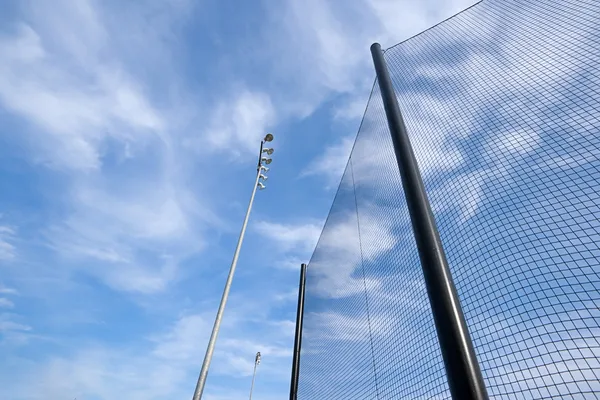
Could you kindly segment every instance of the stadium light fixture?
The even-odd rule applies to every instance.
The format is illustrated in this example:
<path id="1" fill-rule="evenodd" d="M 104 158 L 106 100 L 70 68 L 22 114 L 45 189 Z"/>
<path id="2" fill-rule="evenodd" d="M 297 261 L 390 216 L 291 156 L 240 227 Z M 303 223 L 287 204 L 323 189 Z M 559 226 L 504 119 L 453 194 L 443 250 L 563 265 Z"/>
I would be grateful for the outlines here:
<path id="1" fill-rule="evenodd" d="M 261 353 L 259 352 L 257 352 L 255 358 L 254 370 L 253 375 L 251 387 L 250 392 L 249 400 L 253 399 L 252 398 L 252 394 L 255 380 L 257 367 L 260 364 L 261 360 Z"/>

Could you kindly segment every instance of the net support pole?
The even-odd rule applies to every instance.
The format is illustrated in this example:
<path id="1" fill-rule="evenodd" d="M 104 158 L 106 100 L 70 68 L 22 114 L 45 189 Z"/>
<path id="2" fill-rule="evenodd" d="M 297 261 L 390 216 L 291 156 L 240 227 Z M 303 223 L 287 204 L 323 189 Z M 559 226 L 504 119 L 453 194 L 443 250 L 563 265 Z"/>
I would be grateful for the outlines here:
<path id="1" fill-rule="evenodd" d="M 298 296 L 298 300 L 296 322 L 296 326 L 293 357 L 289 400 L 296 400 L 297 398 L 298 383 L 300 366 L 300 356 L 302 336 L 302 331 L 304 308 L 305 291 L 306 271 L 306 263 L 301 265 Z"/>
<path id="2" fill-rule="evenodd" d="M 399 169 L 426 285 L 446 371 L 449 388 L 453 399 L 458 400 L 487 400 L 488 396 L 479 366 L 443 248 L 440 237 L 401 113 L 381 47 L 377 42 L 370 47 L 395 153 Z"/>

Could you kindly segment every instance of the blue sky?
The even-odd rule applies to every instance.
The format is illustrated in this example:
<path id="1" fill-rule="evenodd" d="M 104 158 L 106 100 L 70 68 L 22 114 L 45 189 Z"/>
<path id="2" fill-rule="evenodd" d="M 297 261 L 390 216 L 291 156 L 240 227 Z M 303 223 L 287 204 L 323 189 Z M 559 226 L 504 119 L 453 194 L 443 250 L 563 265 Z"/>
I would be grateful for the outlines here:
<path id="1" fill-rule="evenodd" d="M 208 400 L 241 399 L 248 393 L 255 351 L 263 354 L 255 391 L 257 399 L 281 399 L 288 391 L 298 266 L 310 257 L 344 169 L 374 78 L 368 46 L 376 40 L 388 47 L 471 5 L 473 1 L 408 1 L 370 0 L 332 1 L 171 1 L 145 0 L 132 3 L 58 0 L 53 2 L 5 1 L 0 7 L 0 330 L 0 397 L 14 399 L 183 399 L 191 396 L 250 191 L 258 142 L 266 132 L 274 132 L 276 149 L 266 191 L 259 191 L 205 394 Z"/>

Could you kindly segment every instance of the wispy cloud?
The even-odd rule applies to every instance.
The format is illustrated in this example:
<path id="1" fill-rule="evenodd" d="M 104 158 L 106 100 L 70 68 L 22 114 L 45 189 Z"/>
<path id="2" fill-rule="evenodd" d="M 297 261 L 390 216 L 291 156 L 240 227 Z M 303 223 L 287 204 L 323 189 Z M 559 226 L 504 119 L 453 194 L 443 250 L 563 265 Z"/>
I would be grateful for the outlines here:
<path id="1" fill-rule="evenodd" d="M 369 290 L 374 290 L 382 285 L 379 279 L 369 276 L 364 277 L 359 270 L 363 263 L 372 261 L 394 248 L 401 238 L 392 230 L 396 222 L 379 218 L 387 212 L 373 205 L 365 206 L 359 211 L 345 208 L 340 204 L 329 217 L 309 265 L 311 272 L 312 279 L 307 289 L 314 295 L 325 298 L 341 298 L 355 295 L 364 291 L 365 287 Z"/>
<path id="2" fill-rule="evenodd" d="M 515 15 L 524 30 L 503 41 L 496 35 L 444 32 L 429 49 L 421 42 L 415 41 L 386 52 L 395 67 L 395 82 L 417 156 L 436 214 L 443 222 L 440 226 L 456 252 L 453 267 L 463 284 L 464 304 L 471 308 L 472 320 L 481 319 L 476 344 L 496 390 L 522 392 L 523 399 L 539 396 L 537 389 L 553 386 L 548 396 L 568 396 L 567 382 L 591 391 L 586 380 L 593 379 L 588 359 L 597 359 L 584 339 L 575 345 L 570 334 L 548 333 L 549 325 L 579 332 L 586 331 L 588 316 L 588 305 L 575 298 L 562 297 L 561 305 L 548 308 L 539 304 L 559 300 L 558 286 L 538 297 L 518 300 L 522 283 L 503 282 L 504 274 L 521 274 L 531 282 L 546 274 L 542 285 L 553 286 L 554 279 L 526 261 L 521 269 L 512 261 L 497 256 L 496 249 L 527 241 L 534 231 L 553 236 L 539 214 L 543 207 L 557 214 L 555 205 L 534 190 L 555 191 L 555 175 L 541 173 L 536 177 L 549 180 L 548 185 L 522 176 L 537 167 L 532 159 L 556 154 L 555 123 L 562 124 L 565 105 L 583 97 L 576 88 L 560 100 L 559 88 L 570 87 L 589 67 L 578 68 L 569 60 L 564 67 L 548 70 L 537 62 L 546 63 L 571 51 L 572 43 L 560 50 L 550 32 L 533 41 L 526 13 Z M 330 342 L 325 335 L 302 344 L 307 351 L 325 349 L 327 356 L 346 359 L 327 359 L 327 365 L 358 367 L 351 361 L 374 354 L 378 377 L 389 373 L 401 381 L 403 368 L 411 369 L 402 384 L 410 390 L 410 380 L 426 367 L 415 359 L 440 358 L 436 346 L 423 355 L 423 346 L 436 340 L 423 285 L 413 238 L 409 247 L 400 239 L 407 214 L 397 169 L 382 111 L 377 104 L 367 114 L 365 131 L 359 136 L 350 164 L 355 173 L 354 179 L 344 176 L 338 195 L 323 237 L 345 238 L 346 249 L 341 258 L 323 243 L 317 247 L 311 275 L 313 282 L 332 271 L 333 280 L 344 281 L 338 293 L 335 285 L 329 285 L 329 296 L 345 293 L 344 302 L 317 302 L 320 286 L 311 287 L 312 308 L 317 310 L 307 326 L 317 335 L 327 332 L 324 326 L 332 320 Z M 396 241 L 393 253 L 384 251 L 391 238 L 374 229 L 373 241 L 364 240 L 361 217 L 351 225 L 361 223 L 361 232 L 337 230 L 344 213 L 363 213 L 367 204 L 401 204 L 403 208 L 375 213 L 380 225 L 387 219 L 397 219 L 390 225 Z M 508 327 L 492 324 L 492 318 L 480 307 L 507 293 L 513 293 L 511 308 L 491 306 L 487 309 L 514 315 L 532 314 L 531 326 L 523 327 L 523 321 L 512 321 Z M 388 316 L 401 316 L 392 340 L 377 341 L 378 330 L 372 331 L 374 342 L 369 350 L 366 344 L 371 323 L 379 318 L 381 311 Z M 332 391 L 343 392 L 348 375 L 338 369 L 338 375 L 322 377 L 327 371 L 318 370 L 323 360 L 315 354 L 309 368 L 314 373 L 305 377 L 305 385 L 310 387 L 312 379 L 331 382 Z M 493 276 L 499 287 L 474 300 L 470 294 L 479 274 L 487 263 L 486 280 Z M 438 45 L 445 48 L 453 43 L 470 50 L 474 40 L 479 46 L 455 63 L 439 57 Z M 460 265 L 467 257 L 465 238 L 485 236 L 474 252 L 468 268 Z M 525 201 L 535 203 L 514 213 L 505 207 L 520 198 L 518 192 L 532 190 Z M 358 260 L 366 261 L 365 283 L 375 282 L 374 286 L 360 285 L 357 272 L 348 266 L 357 265 Z M 567 165 L 577 166 L 589 163 L 593 154 L 563 158 Z M 586 310 L 581 314 L 555 316 L 567 303 Z M 567 133 L 571 142 L 591 133 L 582 125 Z M 358 211 L 352 201 L 352 194 L 344 191 L 345 183 L 358 187 Z M 378 266 L 363 257 L 370 253 L 390 256 Z M 529 250 L 515 248 L 510 260 L 528 260 Z M 503 18 L 486 23 L 490 31 L 501 31 Z M 511 199 L 497 204 L 505 187 L 513 190 Z M 399 307 L 390 307 L 382 294 L 393 294 Z M 566 241 L 556 245 L 565 253 L 581 254 L 573 243 L 571 250 L 564 250 Z M 594 36 L 576 38 L 578 44 L 591 45 Z M 357 298 L 362 294 L 372 302 L 368 310 Z M 565 271 L 573 269 L 560 258 L 554 261 Z M 332 349 L 339 340 L 352 341 L 336 351 Z M 510 231 L 504 235 L 483 233 L 482 226 L 493 232 Z M 557 26 L 541 26 L 535 36 Z M 504 219 L 527 218 L 525 225 Z M 392 345 L 402 348 L 402 354 L 393 355 Z M 466 103 L 477 97 L 482 107 Z M 439 375 L 430 369 L 427 373 L 432 381 Z M 546 206 L 536 205 L 538 197 L 545 198 Z M 489 338 L 490 333 L 502 332 L 502 338 Z M 571 209 L 558 219 L 573 217 Z M 596 117 L 588 112 L 588 127 Z M 478 51 L 493 48 L 498 43 L 500 51 Z M 531 62 L 523 62 L 523 53 L 532 58 Z M 411 274 L 393 274 L 399 268 Z M 504 387 L 508 375 L 513 387 Z M 388 357 L 394 360 L 392 364 L 380 361 Z M 513 13 L 524 3 L 514 3 Z M 552 161 L 561 164 L 561 157 L 555 156 Z M 440 362 L 432 364 L 441 370 L 444 364 Z M 533 43 L 525 54 L 523 45 Z M 384 286 L 386 282 L 394 282 L 394 288 Z M 545 124 L 540 119 L 541 114 L 548 118 Z M 593 96 L 587 87 L 584 96 Z M 543 269 L 554 263 L 545 261 Z M 520 177 L 510 172 L 521 170 Z M 522 117 L 514 117 L 516 109 Z"/>
<path id="3" fill-rule="evenodd" d="M 340 7 L 335 1 L 285 1 L 251 9 L 252 31 L 238 25 L 206 34 L 205 19 L 211 19 L 217 5 L 149 0 L 133 3 L 58 0 L 47 4 L 26 1 L 0 35 L 0 104 L 16 127 L 7 140 L 22 151 L 28 173 L 43 177 L 38 180 L 19 175 L 42 209 L 23 225 L 3 222 L 0 232 L 0 261 L 23 261 L 19 268 L 13 268 L 4 280 L 11 288 L 1 288 L 3 350 L 11 345 L 5 338 L 53 334 L 25 359 L 15 352 L 10 355 L 10 376 L 0 372 L 0 397 L 20 399 L 88 397 L 142 399 L 187 398 L 192 392 L 214 316 L 224 273 L 222 258 L 236 240 L 227 228 L 233 218 L 229 192 L 246 185 L 238 167 L 253 164 L 257 142 L 271 128 L 281 141 L 276 153 L 300 156 L 278 159 L 269 181 L 279 186 L 266 194 L 296 193 L 297 185 L 287 183 L 300 175 L 313 196 L 309 206 L 262 198 L 253 215 L 265 215 L 259 207 L 273 207 L 271 217 L 252 226 L 268 243 L 276 268 L 249 260 L 248 274 L 238 274 L 229 308 L 217 347 L 206 399 L 236 399 L 245 394 L 256 350 L 264 354 L 257 390 L 265 400 L 288 389 L 298 266 L 309 259 L 321 232 L 322 223 L 311 218 L 329 208 L 329 200 L 320 202 L 323 176 L 330 187 L 336 187 L 347 163 L 355 132 L 343 125 L 359 123 L 374 76 L 367 46 L 378 40 L 386 47 L 439 21 L 471 2 L 352 0 Z M 347 196 L 351 181 L 359 190 L 358 198 L 344 197 L 354 209 L 344 208 L 328 222 L 329 234 L 324 235 L 310 267 L 314 273 L 310 289 L 317 299 L 361 300 L 365 289 L 384 304 L 422 314 L 422 306 L 410 294 L 425 290 L 411 279 L 391 297 L 386 282 L 368 270 L 402 240 L 408 219 L 390 220 L 398 211 L 377 201 L 376 179 L 398 173 L 393 158 L 379 158 L 382 142 L 364 141 L 357 149 L 351 167 L 354 176 L 339 188 Z M 456 142 L 469 137 L 472 115 L 445 114 L 447 100 L 425 93 L 415 93 L 408 103 L 421 118 L 412 120 L 426 126 L 431 117 L 458 122 L 426 143 L 431 152 L 417 154 L 424 173 L 441 169 L 459 174 L 451 184 L 471 194 L 461 210 L 464 219 L 476 212 L 483 198 L 482 187 L 494 163 L 463 175 L 465 156 Z M 506 129 L 484 143 L 491 152 L 526 157 L 540 144 L 535 131 Z M 325 313 L 320 318 L 327 335 L 358 343 L 364 336 L 362 316 Z M 103 315 L 102 324 L 90 331 L 67 311 L 64 303 L 81 303 L 86 315 Z M 374 338 L 384 338 L 390 325 L 382 309 L 373 312 Z M 447 78 L 479 65 L 488 55 L 477 54 L 454 66 Z M 43 322 L 72 318 L 68 340 Z M 306 139 L 305 121 L 318 126 L 320 148 Z M 252 280 L 261 281 L 266 274 L 278 283 L 256 293 Z M 416 68 L 415 77 L 432 78 L 440 68 Z M 54 298 L 41 304 L 36 286 L 47 288 Z M 515 66 L 511 73 L 531 79 L 530 66 Z M 381 126 L 381 120 L 367 116 L 364 123 Z M 293 209 L 299 220 L 282 219 Z M 457 206 L 437 202 L 440 210 Z M 66 294 L 67 285 L 83 288 Z M 448 187 L 440 185 L 439 199 Z M 244 58 L 227 59 L 241 52 Z M 216 46 L 226 42 L 227 52 Z M 43 310 L 44 318 L 30 310 Z M 9 295 L 21 293 L 18 302 Z"/>
<path id="4" fill-rule="evenodd" d="M 339 120 L 344 120 L 355 121 L 360 120 L 364 114 L 368 99 L 365 95 L 365 93 L 361 91 L 359 95 L 358 93 L 355 98 L 351 98 L 345 103 L 341 105 L 336 108 L 333 115 L 334 119 Z"/>
<path id="5" fill-rule="evenodd" d="M 458 98 L 446 96 L 442 87 L 446 81 L 459 82 L 466 71 L 475 71 L 484 64 L 490 74 L 508 74 L 520 77 L 516 80 L 493 80 L 457 88 L 461 94 L 460 98 L 467 98 L 482 90 L 481 84 L 495 93 L 498 99 L 486 103 L 486 110 L 508 119 L 515 108 L 526 108 L 540 90 L 566 81 L 579 71 L 573 63 L 575 58 L 569 56 L 565 68 L 557 68 L 547 71 L 547 80 L 536 79 L 537 70 L 544 67 L 537 61 L 550 57 L 559 57 L 559 52 L 551 42 L 532 49 L 526 63 L 511 63 L 508 71 L 499 59 L 516 56 L 512 50 L 523 33 L 517 32 L 499 42 L 493 32 L 501 27 L 501 19 L 492 19 L 486 24 L 487 31 L 476 38 L 466 36 L 458 29 L 448 31 L 444 41 L 450 44 L 471 48 L 474 42 L 480 43 L 479 48 L 490 49 L 493 42 L 499 46 L 498 52 L 484 50 L 471 52 L 458 62 L 449 64 L 434 57 L 435 43 L 430 46 L 408 44 L 391 50 L 395 57 L 412 61 L 402 65 L 428 84 L 418 84 L 407 74 L 394 71 L 397 75 L 394 81 L 420 169 L 427 183 L 432 175 L 446 173 L 450 178 L 442 188 L 437 181 L 431 197 L 437 212 L 457 207 L 463 221 L 471 217 L 485 199 L 482 193 L 483 184 L 493 179 L 509 180 L 510 165 L 498 161 L 508 158 L 522 159 L 532 154 L 540 144 L 539 127 L 544 121 L 532 116 L 531 129 L 513 130 L 509 127 L 487 130 L 486 144 L 481 155 L 488 163 L 476 170 L 468 170 L 467 165 L 475 165 L 470 149 L 458 146 L 462 140 L 482 140 L 480 110 L 466 107 L 458 112 L 453 102 Z M 391 141 L 387 138 L 382 139 L 379 131 L 384 117 L 383 106 L 377 89 L 364 116 L 363 125 L 352 155 L 354 174 L 354 183 L 374 187 L 386 176 L 398 176 L 398 171 L 390 149 Z M 370 1 L 371 5 L 382 22 L 395 20 L 394 10 L 403 9 L 405 13 L 417 12 L 413 17 L 418 20 L 419 9 L 409 5 L 384 1 Z M 312 167 L 326 160 L 335 160 L 341 146 L 338 142 L 326 148 L 321 156 L 310 162 L 306 169 L 324 176 L 331 181 L 336 178 L 331 169 Z M 585 43 L 593 39 L 578 31 L 578 41 Z M 469 2 L 457 2 L 448 7 L 466 7 Z M 434 7 L 433 2 L 424 4 L 424 8 Z M 389 24 L 388 31 L 394 33 L 393 27 Z M 548 96 L 557 96 L 558 90 Z M 337 179 L 343 175 L 337 171 Z M 433 128 L 437 134 L 430 134 Z M 552 97 L 544 101 L 552 102 Z M 340 158 L 338 166 L 344 161 Z M 465 191 L 470 194 L 462 196 Z"/>
<path id="6" fill-rule="evenodd" d="M 301 176 L 304 177 L 314 175 L 325 175 L 330 183 L 330 187 L 335 187 L 337 184 L 347 164 L 354 142 L 354 138 L 350 137 L 345 137 L 339 142 L 326 148 L 323 154 L 311 161 L 311 163 L 302 171 Z"/>
<path id="7" fill-rule="evenodd" d="M 14 229 L 8 226 L 0 226 L 0 260 L 9 260 L 14 258 L 16 254 L 16 250 L 15 246 L 11 243 L 14 238 L 15 234 Z"/>
<path id="8" fill-rule="evenodd" d="M 129 194 L 121 192 L 117 195 L 111 193 L 110 184 L 102 187 L 99 180 L 94 188 L 81 184 L 71 194 L 72 213 L 62 222 L 51 227 L 47 233 L 48 244 L 65 258 L 73 260 L 87 259 L 93 262 L 86 266 L 86 271 L 95 275 L 114 287 L 120 289 L 144 292 L 153 292 L 162 290 L 173 279 L 177 269 L 177 264 L 182 258 L 202 248 L 202 241 L 195 231 L 189 226 L 189 216 L 193 211 L 180 192 L 169 190 L 169 182 L 159 183 L 165 189 L 148 196 L 153 190 L 150 184 L 137 184 L 138 192 Z M 158 243 L 161 250 L 155 249 Z M 147 263 L 150 256 L 151 263 Z"/>
<path id="9" fill-rule="evenodd" d="M 136 343 L 119 345 L 114 347 L 91 342 L 82 345 L 70 355 L 52 357 L 37 365 L 19 378 L 25 381 L 33 374 L 39 377 L 35 385 L 18 385 L 16 392 L 14 385 L 3 385 L 0 393 L 14 393 L 23 398 L 40 399 L 45 397 L 94 396 L 100 399 L 112 399 L 121 395 L 131 399 L 155 399 L 173 396 L 182 398 L 188 396 L 197 376 L 212 322 L 212 318 L 203 314 L 188 314 L 177 319 L 164 331 L 147 337 Z M 287 332 L 269 328 L 248 336 L 243 340 L 235 337 L 243 322 L 230 319 L 224 327 L 219 344 L 219 351 L 215 356 L 211 376 L 225 375 L 233 379 L 243 378 L 252 373 L 254 354 L 258 348 L 268 361 L 261 365 L 261 370 L 277 369 L 277 362 L 287 364 L 292 350 L 277 343 L 284 338 L 289 341 Z M 22 330 L 30 327 L 5 322 L 0 325 L 3 329 Z M 214 393 L 214 388 L 210 387 L 207 393 Z M 57 378 L 69 376 L 68 380 Z M 259 339 L 260 335 L 267 343 Z"/>
<path id="10" fill-rule="evenodd" d="M 196 147 L 205 146 L 207 143 L 214 148 L 208 150 L 223 151 L 238 156 L 243 155 L 246 159 L 250 154 L 253 158 L 256 153 L 256 144 L 261 140 L 271 127 L 275 126 L 277 117 L 275 109 L 268 94 L 243 88 L 238 90 L 228 98 L 222 100 L 212 111 L 212 116 L 201 141 L 195 143 Z"/>
<path id="11" fill-rule="evenodd" d="M 5 107 L 31 124 L 24 136 L 33 161 L 63 172 L 67 190 L 62 199 L 64 206 L 60 217 L 44 230 L 48 245 L 67 260 L 73 260 L 72 266 L 92 275 L 116 289 L 149 293 L 163 290 L 174 279 L 179 261 L 202 248 L 201 230 L 203 215 L 208 215 L 207 206 L 198 207 L 199 202 L 182 183 L 185 160 L 176 156 L 181 150 L 175 140 L 180 124 L 165 105 L 156 105 L 150 88 L 133 69 L 127 54 L 117 50 L 127 39 L 134 43 L 147 27 L 147 16 L 141 14 L 128 21 L 126 39 L 117 36 L 106 16 L 111 11 L 108 2 L 104 7 L 92 2 L 84 1 L 75 6 L 59 0 L 50 7 L 38 5 L 24 8 L 24 18 L 0 38 L 0 100 Z M 13 257 L 15 249 L 8 240 L 13 233 L 6 228 L 0 238 L 0 258 Z M 140 60 L 154 57 L 166 44 L 158 39 L 150 52 L 140 52 Z M 152 167 L 140 170 L 151 159 Z"/>
<path id="12" fill-rule="evenodd" d="M 26 325 L 9 320 L 8 320 L 6 316 L 2 315 L 1 317 L 0 315 L 0 332 L 23 331 L 27 331 L 31 330 L 31 327 Z"/>
<path id="13" fill-rule="evenodd" d="M 102 142 L 110 137 L 123 141 L 141 135 L 144 131 L 162 129 L 163 123 L 159 115 L 148 103 L 138 86 L 121 67 L 104 63 L 97 63 L 96 56 L 89 59 L 87 55 L 100 50 L 95 42 L 103 34 L 95 30 L 98 26 L 98 21 L 90 8 L 72 17 L 77 20 L 82 19 L 85 23 L 77 24 L 83 28 L 78 34 L 90 39 L 84 44 L 90 47 L 84 52 L 81 46 L 85 43 L 73 43 L 59 33 L 53 37 L 44 36 L 44 41 L 32 26 L 22 23 L 16 27 L 12 36 L 3 38 L 0 42 L 0 56 L 3 60 L 0 77 L 0 98 L 7 108 L 22 115 L 46 133 L 34 144 L 38 160 L 58 167 L 87 170 L 100 168 Z M 71 63 L 81 64 L 75 73 L 71 64 L 63 60 L 66 55 Z M 56 45 L 68 53 L 53 51 Z"/>
<path id="14" fill-rule="evenodd" d="M 14 303 L 10 300 L 6 298 L 0 298 L 0 308 L 12 308 L 14 307 Z"/>
<path id="15" fill-rule="evenodd" d="M 285 82 L 287 89 L 281 96 L 286 108 L 299 115 L 308 115 L 324 100 L 334 95 L 347 95 L 346 101 L 350 104 L 358 102 L 355 94 L 360 93 L 362 98 L 366 99 L 374 76 L 368 49 L 371 43 L 379 41 L 389 45 L 414 34 L 474 3 L 474 1 L 456 1 L 442 3 L 431 1 L 415 4 L 409 1 L 363 0 L 348 2 L 342 9 L 333 1 L 306 1 L 288 0 L 275 6 L 269 5 L 271 23 L 264 28 L 263 37 L 276 57 L 269 58 L 268 68 L 273 71 L 273 79 L 279 83 Z M 347 116 L 358 117 L 353 111 Z M 398 23 L 400 18 L 404 23 Z"/>
<path id="16" fill-rule="evenodd" d="M 0 294 L 13 295 L 17 295 L 18 293 L 17 289 L 5 287 L 0 286 Z"/>
<path id="17" fill-rule="evenodd" d="M 309 251 L 313 249 L 321 231 L 321 227 L 318 223 L 296 224 L 286 224 L 264 221 L 260 221 L 255 224 L 256 230 L 262 235 L 277 243 L 278 247 L 281 251 L 288 251 L 292 250 L 303 251 Z"/>

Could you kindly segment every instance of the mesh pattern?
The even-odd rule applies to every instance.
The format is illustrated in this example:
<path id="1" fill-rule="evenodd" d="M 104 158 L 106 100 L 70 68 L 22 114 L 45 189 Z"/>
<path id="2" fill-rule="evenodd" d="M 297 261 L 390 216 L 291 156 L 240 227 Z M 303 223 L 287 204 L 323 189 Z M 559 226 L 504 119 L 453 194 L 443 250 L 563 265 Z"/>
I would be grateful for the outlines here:
<path id="1" fill-rule="evenodd" d="M 385 56 L 443 242 L 490 397 L 501 399 L 600 399 L 600 223 L 600 3 L 596 0 L 486 0 L 437 26 L 386 51 Z M 432 399 L 450 398 L 443 364 L 379 89 L 375 85 L 348 163 L 320 239 L 308 267 L 298 399 Z"/>

